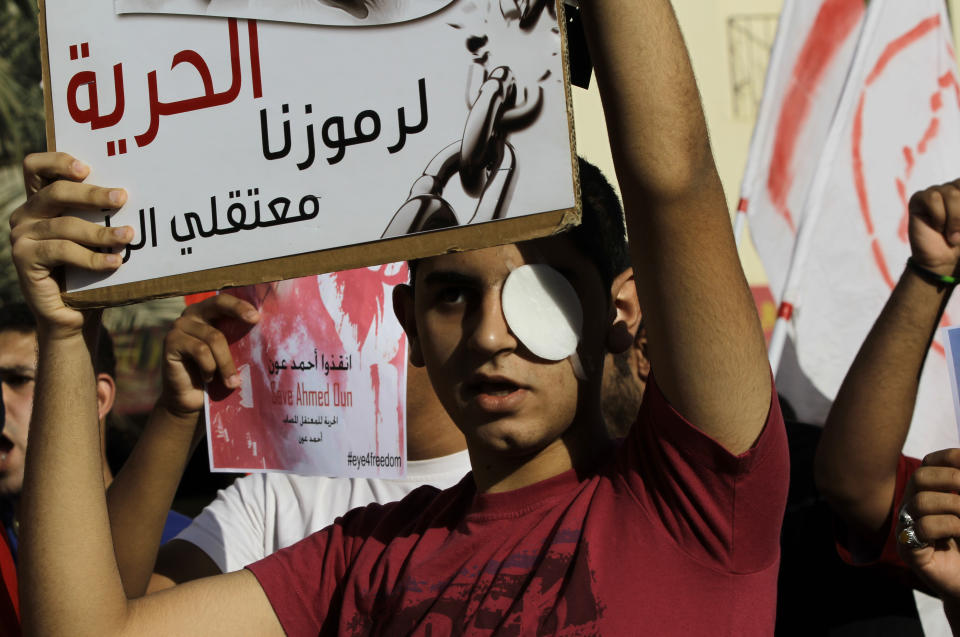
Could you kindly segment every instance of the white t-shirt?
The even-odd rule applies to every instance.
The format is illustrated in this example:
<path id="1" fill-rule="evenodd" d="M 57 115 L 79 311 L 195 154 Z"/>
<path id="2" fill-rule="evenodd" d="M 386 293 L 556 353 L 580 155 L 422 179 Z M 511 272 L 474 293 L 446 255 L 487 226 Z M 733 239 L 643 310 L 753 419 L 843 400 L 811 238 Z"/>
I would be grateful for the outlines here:
<path id="1" fill-rule="evenodd" d="M 229 487 L 219 491 L 217 497 L 175 539 L 185 540 L 197 546 L 213 560 L 224 573 L 239 570 L 328 526 L 338 517 L 352 509 L 372 503 L 386 503 L 399 500 L 418 487 L 428 485 L 443 489 L 453 486 L 471 469 L 468 454 L 466 450 L 451 455 L 425 460 L 407 462 L 407 477 L 402 479 L 330 478 L 277 473 L 259 473 L 239 478 Z"/>

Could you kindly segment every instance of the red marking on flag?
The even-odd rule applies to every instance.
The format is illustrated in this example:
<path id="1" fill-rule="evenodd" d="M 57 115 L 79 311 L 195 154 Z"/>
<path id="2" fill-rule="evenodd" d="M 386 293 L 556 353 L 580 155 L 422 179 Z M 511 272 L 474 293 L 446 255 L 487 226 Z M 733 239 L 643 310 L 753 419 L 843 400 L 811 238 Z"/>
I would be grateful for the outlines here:
<path id="1" fill-rule="evenodd" d="M 118 141 L 119 153 L 120 154 L 126 154 L 127 150 L 127 146 L 125 138 Z"/>
<path id="2" fill-rule="evenodd" d="M 957 79 L 953 72 L 948 72 L 939 78 L 939 84 L 941 88 L 953 88 L 958 104 L 960 104 L 960 83 L 958 83 Z M 950 59 L 953 59 L 952 54 Z"/>
<path id="3" fill-rule="evenodd" d="M 906 162 L 906 176 L 909 177 L 912 173 L 912 171 L 915 165 L 915 158 L 912 149 L 908 146 L 903 147 L 903 152 Z"/>
<path id="4" fill-rule="evenodd" d="M 85 58 L 89 57 L 89 43 L 85 42 L 80 45 L 80 52 L 81 58 Z"/>
<path id="5" fill-rule="evenodd" d="M 939 132 L 939 124 L 940 122 L 938 118 L 933 118 L 930 123 L 930 124 L 918 146 L 918 151 L 921 155 L 926 153 L 930 142 L 933 141 Z"/>
<path id="6" fill-rule="evenodd" d="M 784 99 L 778 122 L 767 186 L 773 204 L 792 232 L 796 234 L 796 225 L 787 203 L 794 177 L 791 168 L 791 161 L 796 154 L 796 147 L 817 95 L 817 88 L 822 81 L 831 63 L 851 32 L 859 23 L 865 9 L 863 0 L 827 0 L 821 7 L 793 70 L 790 87 Z"/>
<path id="7" fill-rule="evenodd" d="M 741 198 L 739 202 L 737 210 L 741 213 L 747 213 L 749 205 L 749 200 L 745 198 Z"/>
<path id="8" fill-rule="evenodd" d="M 791 320 L 794 311 L 794 307 L 791 303 L 783 302 L 780 306 L 777 317 L 779 319 L 783 319 L 787 321 Z"/>
<path id="9" fill-rule="evenodd" d="M 865 93 L 861 97 L 854 119 L 853 130 L 853 163 L 855 187 L 863 218 L 867 229 L 868 235 L 872 236 L 875 232 L 871 216 L 865 178 L 862 155 L 863 125 L 863 114 L 865 103 Z"/>
<path id="10" fill-rule="evenodd" d="M 113 141 L 108 141 L 107 146 L 107 150 L 108 156 L 114 156 L 116 153 L 115 142 Z"/>
<path id="11" fill-rule="evenodd" d="M 922 21 L 915 27 L 889 44 L 866 80 L 867 87 L 872 85 L 884 71 L 889 63 L 899 54 L 908 47 L 921 39 L 933 30 L 939 27 L 941 23 L 940 15 L 936 14 Z"/>
<path id="12" fill-rule="evenodd" d="M 881 75 L 893 59 L 907 48 L 941 26 L 940 14 L 922 21 L 915 27 L 889 44 L 868 77 L 855 116 L 853 127 L 853 165 L 855 176 L 855 185 L 863 219 L 871 242 L 871 248 L 876 265 L 886 285 L 893 289 L 895 284 L 875 231 L 866 185 L 864 165 L 862 152 L 864 107 L 868 89 Z M 908 241 L 909 206 L 905 179 L 896 179 L 896 186 L 905 210 L 898 234 L 902 241 Z M 917 153 L 923 156 L 928 150 L 930 144 L 940 133 L 940 123 L 938 117 L 932 117 L 931 122 L 917 148 Z M 951 71 L 937 79 L 941 90 L 952 88 L 960 106 L 960 85 Z M 906 161 L 906 178 L 910 176 L 915 165 L 915 157 L 908 146 L 903 150 Z M 930 101 L 931 112 L 935 113 L 943 107 L 942 95 L 939 91 Z M 937 353 L 943 355 L 944 351 L 941 345 L 935 342 L 930 347 Z M 942 319 L 949 324 L 950 318 L 945 314 Z"/>
<path id="13" fill-rule="evenodd" d="M 943 105 L 943 100 L 941 94 L 938 92 L 931 97 L 931 111 L 935 112 L 939 111 Z"/>
<path id="14" fill-rule="evenodd" d="M 871 241 L 871 246 L 876 264 L 886 284 L 892 289 L 895 285 L 888 268 L 884 254 L 877 238 L 873 237 Z"/>
<path id="15" fill-rule="evenodd" d="M 898 236 L 901 241 L 907 242 L 909 238 L 909 202 L 907 196 L 907 192 L 906 185 L 902 179 L 896 178 L 896 184 L 897 190 L 900 197 L 904 212 L 898 231 Z"/>
<path id="16" fill-rule="evenodd" d="M 78 51 L 78 46 L 76 45 L 71 45 L 69 48 L 70 55 L 70 59 L 73 60 L 77 60 L 79 56 Z"/>

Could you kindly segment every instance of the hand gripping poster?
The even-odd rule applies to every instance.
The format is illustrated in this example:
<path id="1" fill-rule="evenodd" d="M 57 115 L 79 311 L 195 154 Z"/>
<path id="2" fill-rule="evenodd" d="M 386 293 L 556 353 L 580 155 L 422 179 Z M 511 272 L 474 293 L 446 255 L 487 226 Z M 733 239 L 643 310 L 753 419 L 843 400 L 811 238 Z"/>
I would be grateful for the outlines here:
<path id="1" fill-rule="evenodd" d="M 279 471 L 310 475 L 361 477 L 402 477 L 406 471 L 405 414 L 407 351 L 405 336 L 391 309 L 392 287 L 407 280 L 406 262 L 399 263 L 223 290 L 255 305 L 262 319 L 249 331 L 226 321 L 222 326 L 242 382 L 240 388 L 228 393 L 221 386 L 209 385 L 205 404 L 211 469 L 215 471 Z"/>
<path id="2" fill-rule="evenodd" d="M 104 305 L 296 277 L 514 241 L 552 233 L 578 221 L 573 142 L 563 44 L 564 30 L 553 1 L 477 0 L 43 0 L 42 7 L 49 145 L 91 165 L 88 183 L 128 189 L 129 198 L 123 209 L 75 214 L 107 226 L 132 225 L 135 239 L 123 252 L 123 266 L 110 275 L 68 271 L 67 300 L 78 306 Z"/>

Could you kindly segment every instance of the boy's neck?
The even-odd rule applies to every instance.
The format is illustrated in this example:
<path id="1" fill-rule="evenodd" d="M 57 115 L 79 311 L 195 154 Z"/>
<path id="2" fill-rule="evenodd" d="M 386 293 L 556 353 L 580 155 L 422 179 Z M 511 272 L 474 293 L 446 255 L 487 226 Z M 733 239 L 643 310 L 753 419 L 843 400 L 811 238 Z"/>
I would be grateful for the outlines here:
<path id="1" fill-rule="evenodd" d="M 553 477 L 571 469 L 585 470 L 593 466 L 612 445 L 598 410 L 594 417 L 586 419 L 578 418 L 570 426 L 564 434 L 536 453 L 523 457 L 507 457 L 470 452 L 473 475 L 478 492 L 497 493 L 519 489 Z"/>

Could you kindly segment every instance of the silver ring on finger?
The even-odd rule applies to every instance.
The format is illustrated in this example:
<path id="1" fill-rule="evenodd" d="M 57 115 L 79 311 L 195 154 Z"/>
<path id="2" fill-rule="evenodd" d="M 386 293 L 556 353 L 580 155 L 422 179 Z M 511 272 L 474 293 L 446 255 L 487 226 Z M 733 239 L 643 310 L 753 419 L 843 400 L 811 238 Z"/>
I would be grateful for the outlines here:
<path id="1" fill-rule="evenodd" d="M 915 520 L 906 509 L 906 504 L 900 508 L 898 515 L 898 529 L 896 537 L 898 544 L 912 550 L 916 550 L 925 548 L 930 545 L 923 541 L 918 537 L 915 526 Z"/>

